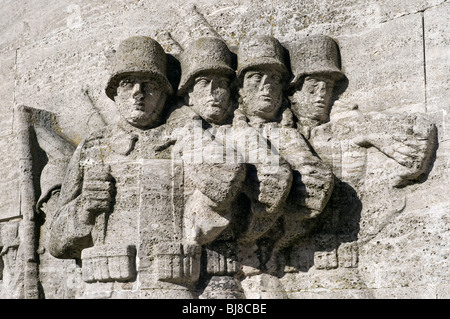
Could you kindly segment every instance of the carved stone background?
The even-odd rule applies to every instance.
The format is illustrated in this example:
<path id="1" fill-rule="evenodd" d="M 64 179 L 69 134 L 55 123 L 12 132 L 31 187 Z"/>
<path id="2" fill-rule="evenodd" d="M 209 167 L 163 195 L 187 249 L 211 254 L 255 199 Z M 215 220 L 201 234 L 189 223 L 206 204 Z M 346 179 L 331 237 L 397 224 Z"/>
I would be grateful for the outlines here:
<path id="1" fill-rule="evenodd" d="M 53 112 L 58 118 L 58 130 L 77 144 L 90 133 L 117 120 L 114 103 L 103 93 L 109 74 L 109 63 L 114 51 L 122 40 L 134 35 L 146 35 L 158 40 L 167 53 L 176 54 L 193 38 L 216 32 L 226 41 L 230 49 L 237 48 L 244 37 L 257 34 L 274 36 L 283 44 L 305 35 L 325 34 L 335 39 L 339 45 L 343 71 L 348 79 L 340 88 L 339 101 L 345 105 L 358 104 L 360 110 L 366 112 L 378 111 L 408 114 L 415 112 L 426 114 L 438 128 L 438 144 L 432 169 L 425 181 L 394 190 L 381 177 L 389 173 L 390 159 L 369 148 L 365 182 L 358 195 L 362 205 L 357 243 L 339 246 L 339 250 L 314 254 L 314 267 L 306 267 L 308 271 L 286 274 L 281 281 L 288 298 L 450 298 L 450 270 L 448 258 L 450 251 L 450 200 L 448 194 L 450 175 L 449 113 L 450 109 L 450 38 L 449 31 L 450 2 L 445 0 L 379 1 L 344 0 L 286 1 L 265 2 L 244 0 L 226 1 L 155 1 L 107 0 L 99 2 L 83 0 L 73 1 L 9 1 L 3 1 L 0 16 L 0 99 L 0 142 L 3 152 L 0 169 L 0 248 L 13 241 L 10 229 L 24 217 L 21 211 L 19 156 L 16 138 L 18 130 L 16 105 L 24 105 Z M 74 262 L 57 260 L 48 256 L 40 261 L 39 277 L 46 298 L 73 298 L 78 296 L 79 278 Z M 330 267 L 319 262 L 333 255 L 351 257 L 356 248 L 358 257 L 357 266 Z M 5 265 L 0 261 L 0 298 L 24 298 L 21 294 L 6 287 L 5 281 L 15 280 L 6 276 Z M 339 104 L 335 103 L 331 114 L 339 116 Z M 380 170 L 379 162 L 386 162 L 386 170 Z M 305 251 L 300 248 L 296 252 L 301 255 Z"/>

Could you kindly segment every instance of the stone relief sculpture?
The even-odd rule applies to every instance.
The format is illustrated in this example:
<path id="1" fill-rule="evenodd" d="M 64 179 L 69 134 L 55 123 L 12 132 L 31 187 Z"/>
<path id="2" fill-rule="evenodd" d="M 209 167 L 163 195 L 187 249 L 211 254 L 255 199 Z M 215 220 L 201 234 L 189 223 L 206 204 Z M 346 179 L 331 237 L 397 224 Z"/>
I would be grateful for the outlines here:
<path id="1" fill-rule="evenodd" d="M 188 127 L 197 124 L 207 130 L 204 132 L 225 145 L 226 132 L 230 132 L 232 115 L 235 103 L 232 91 L 232 84 L 235 78 L 235 72 L 232 61 L 233 57 L 225 42 L 217 37 L 202 37 L 190 44 L 180 57 L 181 63 L 181 78 L 177 93 L 184 101 L 184 105 L 173 112 L 169 118 L 169 123 L 177 123 L 177 126 Z M 211 298 L 212 296 L 224 298 L 243 298 L 242 292 L 234 276 L 238 273 L 240 268 L 237 255 L 235 224 L 239 218 L 240 204 L 238 199 L 228 208 L 230 220 L 223 232 L 216 240 L 205 246 L 203 256 L 206 272 L 203 276 L 208 283 L 206 288 L 200 298 Z M 237 160 L 238 154 L 232 148 L 232 161 Z"/>
<path id="2" fill-rule="evenodd" d="M 0 253 L 2 260 L 1 265 L 3 286 L 2 289 L 2 298 L 6 298 L 21 299 L 25 297 L 23 288 L 24 278 L 24 264 L 22 255 L 22 251 L 19 251 L 20 242 L 19 233 L 19 223 L 15 222 L 3 226 L 1 230 L 2 245 L 3 247 Z"/>
<path id="3" fill-rule="evenodd" d="M 16 111 L 17 117 L 16 122 L 18 130 L 17 136 L 20 172 L 20 192 L 21 204 L 19 208 L 21 219 L 12 220 L 2 225 L 1 230 L 2 236 L 0 236 L 2 249 L 0 255 L 3 260 L 3 279 L 2 298 L 38 298 L 42 293 L 42 285 L 39 281 L 39 267 L 45 267 L 48 254 L 45 250 L 47 232 L 44 230 L 47 226 L 57 205 L 60 187 L 68 161 L 74 150 L 74 144 L 63 136 L 59 131 L 55 114 L 25 106 L 17 106 Z M 45 277 L 41 273 L 41 278 Z"/>
<path id="4" fill-rule="evenodd" d="M 83 280 L 87 283 L 85 295 L 95 297 L 111 294 L 115 297 L 187 298 L 192 297 L 192 287 L 199 275 L 201 244 L 206 243 L 219 234 L 214 218 L 209 224 L 203 219 L 215 214 L 221 214 L 237 192 L 243 176 L 242 165 L 202 167 L 202 163 L 188 167 L 171 160 L 171 150 L 179 142 L 170 125 L 165 125 L 163 120 L 167 96 L 173 91 L 166 77 L 166 56 L 160 45 L 149 37 L 134 37 L 123 41 L 115 56 L 114 72 L 107 86 L 107 95 L 114 100 L 121 116 L 120 122 L 114 127 L 108 127 L 88 138 L 79 145 L 69 165 L 67 175 L 61 190 L 61 205 L 51 227 L 50 252 L 57 258 L 76 258 L 82 265 Z M 216 184 L 206 171 L 207 167 L 219 180 Z M 123 289 L 122 282 L 131 282 L 130 286 Z M 190 184 L 184 176 L 189 174 Z"/>
<path id="5" fill-rule="evenodd" d="M 414 114 L 406 117 L 400 114 L 386 114 L 378 112 L 361 113 L 356 105 L 340 107 L 345 109 L 330 120 L 331 103 L 335 82 L 344 76 L 338 65 L 338 48 L 334 40 L 325 36 L 310 37 L 291 45 L 291 63 L 294 76 L 291 85 L 294 89 L 291 99 L 292 103 L 292 110 L 298 120 L 297 127 L 317 148 L 318 153 L 324 158 L 331 159 L 324 153 L 327 151 L 318 151 L 322 145 L 314 140 L 324 139 L 324 133 L 329 132 L 335 136 L 339 134 L 341 139 L 353 139 L 354 149 L 360 147 L 359 151 L 364 152 L 364 148 L 374 147 L 400 164 L 403 168 L 393 182 L 393 186 L 400 187 L 418 179 L 426 170 L 426 166 L 434 148 L 435 128 L 422 115 Z"/>
<path id="6" fill-rule="evenodd" d="M 432 154 L 435 149 L 436 129 L 423 115 L 417 114 L 408 115 L 373 112 L 364 113 L 359 110 L 357 105 L 343 105 L 336 101 L 335 105 L 340 109 L 330 117 L 332 101 L 334 94 L 335 83 L 345 77 L 339 66 L 339 53 L 337 45 L 334 40 L 326 36 L 311 36 L 289 44 L 289 50 L 293 75 L 290 94 L 291 108 L 294 115 L 297 129 L 307 138 L 319 156 L 332 167 L 335 178 L 335 186 L 332 198 L 323 216 L 331 220 L 335 220 L 334 225 L 324 220 L 320 220 L 323 226 L 322 230 L 326 229 L 325 244 L 318 244 L 322 251 L 333 251 L 323 258 L 320 252 L 316 253 L 315 266 L 324 269 L 337 268 L 339 264 L 344 264 L 348 267 L 357 267 L 357 246 L 355 242 L 358 238 L 360 206 L 357 193 L 364 192 L 363 184 L 371 179 L 367 175 L 368 148 L 374 148 L 398 163 L 394 170 L 390 171 L 382 167 L 391 174 L 383 177 L 391 187 L 400 187 L 419 181 L 429 167 Z M 339 261 L 336 252 L 340 245 L 351 250 L 350 254 L 342 253 L 342 257 Z"/>
<path id="7" fill-rule="evenodd" d="M 168 57 L 159 43 L 150 37 L 136 36 L 123 40 L 114 56 L 113 71 L 106 87 L 106 94 L 116 105 L 121 120 L 85 138 L 77 147 L 48 129 L 37 129 L 41 148 L 48 160 L 38 165 L 30 157 L 23 163 L 25 188 L 29 206 L 21 224 L 2 226 L 1 246 L 3 285 L 26 288 L 9 294 L 14 298 L 39 297 L 38 264 L 53 258 L 75 265 L 82 280 L 75 297 L 92 298 L 286 298 L 281 280 L 286 273 L 305 272 L 313 266 L 317 269 L 356 268 L 358 264 L 359 215 L 362 209 L 357 195 L 364 191 L 369 150 L 377 150 L 398 165 L 384 176 L 391 187 L 398 188 L 417 182 L 428 173 L 435 145 L 436 128 L 423 116 L 364 112 L 336 101 L 335 86 L 345 77 L 339 66 L 339 48 L 334 40 L 326 36 L 310 36 L 283 44 L 270 35 L 243 39 L 237 51 L 232 53 L 225 41 L 214 35 L 195 39 L 178 55 L 182 74 L 176 91 L 168 79 Z M 27 145 L 35 111 L 25 107 L 21 143 Z M 12 262 L 20 248 L 28 255 L 18 263 Z M 40 192 L 36 193 L 36 179 L 32 171 L 39 171 Z M 43 216 L 39 229 L 36 216 Z"/>
<path id="8" fill-rule="evenodd" d="M 276 145 L 276 151 L 280 159 L 280 168 L 285 165 L 291 176 L 284 175 L 284 179 L 264 172 L 260 167 L 256 166 L 256 177 L 252 178 L 261 184 L 258 201 L 271 208 L 262 213 L 255 209 L 251 213 L 251 220 L 248 232 L 240 241 L 243 256 L 249 256 L 249 251 L 253 252 L 250 260 L 243 262 L 243 271 L 248 277 L 246 281 L 249 290 L 254 290 L 251 278 L 255 274 L 254 281 L 270 281 L 274 291 L 279 290 L 274 276 L 269 276 L 270 270 L 274 265 L 269 262 L 283 246 L 288 244 L 302 233 L 301 221 L 319 215 L 328 200 L 333 187 L 331 169 L 312 153 L 305 139 L 296 130 L 285 127 L 284 123 L 290 121 L 290 112 L 287 108 L 284 93 L 290 75 L 285 64 L 285 50 L 274 37 L 257 37 L 242 42 L 238 52 L 238 64 L 237 75 L 239 82 L 240 105 L 235 115 L 234 124 L 238 131 L 246 126 L 263 131 L 278 131 L 277 141 L 268 139 L 268 143 Z M 264 189 L 269 192 L 263 194 Z M 249 186 L 250 190 L 255 187 Z"/>

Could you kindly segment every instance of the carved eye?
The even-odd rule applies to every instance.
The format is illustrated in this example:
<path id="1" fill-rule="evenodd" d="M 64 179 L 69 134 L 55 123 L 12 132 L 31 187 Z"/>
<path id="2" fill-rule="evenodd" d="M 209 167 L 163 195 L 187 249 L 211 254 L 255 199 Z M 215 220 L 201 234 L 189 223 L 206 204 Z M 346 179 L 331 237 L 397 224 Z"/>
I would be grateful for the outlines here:
<path id="1" fill-rule="evenodd" d="M 310 94 L 314 94 L 315 90 L 315 86 L 311 84 L 307 83 L 305 83 L 304 86 L 305 91 Z"/>
<path id="2" fill-rule="evenodd" d="M 223 79 L 219 81 L 218 86 L 224 88 L 228 87 L 229 85 L 229 81 L 225 79 Z"/>
<path id="3" fill-rule="evenodd" d="M 327 90 L 329 89 L 333 89 L 334 85 L 334 82 L 331 80 L 326 80 L 326 86 Z"/>
<path id="4" fill-rule="evenodd" d="M 124 79 L 120 81 L 119 86 L 124 88 L 131 87 L 132 85 L 132 81 L 129 79 Z"/>
<path id="5" fill-rule="evenodd" d="M 255 72 L 251 72 L 246 75 L 246 78 L 251 81 L 257 83 L 257 82 L 261 82 L 262 80 L 263 75 L 261 73 Z"/>
<path id="6" fill-rule="evenodd" d="M 281 76 L 276 74 L 275 74 L 273 75 L 272 76 L 272 80 L 276 83 L 281 83 Z"/>
<path id="7" fill-rule="evenodd" d="M 206 87 L 210 82 L 210 80 L 206 78 L 198 78 L 195 83 L 201 87 Z"/>
<path id="8" fill-rule="evenodd" d="M 145 82 L 143 83 L 142 84 L 144 89 L 146 93 L 150 93 L 154 92 L 156 88 L 156 84 L 152 82 Z"/>
<path id="9" fill-rule="evenodd" d="M 318 85 L 317 81 L 316 81 L 312 79 L 306 79 L 304 83 L 304 89 L 310 94 L 314 94 L 316 90 Z"/>

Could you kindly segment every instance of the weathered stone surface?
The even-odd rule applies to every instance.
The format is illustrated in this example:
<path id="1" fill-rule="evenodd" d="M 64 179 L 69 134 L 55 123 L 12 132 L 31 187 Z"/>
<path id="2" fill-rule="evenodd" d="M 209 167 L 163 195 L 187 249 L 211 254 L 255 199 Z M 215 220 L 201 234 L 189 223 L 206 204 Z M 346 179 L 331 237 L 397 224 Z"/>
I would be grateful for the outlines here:
<path id="1" fill-rule="evenodd" d="M 15 136 L 11 135 L 1 138 L 0 137 L 0 142 L 3 146 L 3 148 L 10 156 L 5 156 L 1 158 L 2 167 L 6 168 L 0 180 L 1 187 L 4 189 L 4 195 L 2 195 L 0 219 L 3 220 L 7 220 L 10 218 L 18 217 L 21 215 L 20 208 L 20 196 L 19 192 L 20 182 L 20 177 L 19 170 L 16 159 L 18 155 L 17 148 L 15 147 L 17 140 Z"/>
<path id="2" fill-rule="evenodd" d="M 73 40 L 57 35 L 47 40 L 31 45 L 27 49 L 18 51 L 17 70 L 18 74 L 16 94 L 16 100 L 18 104 L 26 104 L 33 107 L 50 111 L 58 115 L 60 119 L 61 132 L 78 144 L 87 132 L 92 132 L 108 123 L 113 122 L 115 114 L 114 106 L 110 106 L 107 97 L 103 94 L 108 72 L 105 66 L 107 62 L 104 50 L 109 44 L 102 42 L 97 38 L 87 37 L 83 40 L 91 42 L 92 50 L 81 49 L 78 45 L 79 39 Z M 30 102 L 27 97 L 31 89 L 34 93 L 35 98 Z M 71 71 L 60 69 L 64 65 L 70 66 Z M 87 66 L 93 73 L 83 73 Z M 76 79 L 80 77 L 85 79 L 81 82 Z M 82 114 L 81 118 L 76 114 Z"/>
<path id="3" fill-rule="evenodd" d="M 450 95 L 449 84 L 450 78 L 448 72 L 450 61 L 449 51 L 450 45 L 450 38 L 448 34 L 445 30 L 447 25 L 447 19 L 450 9 L 450 5 L 446 3 L 442 5 L 425 11 L 424 14 L 425 59 L 426 67 L 426 88 L 428 112 L 437 112 L 444 111 L 446 116 L 450 106 L 449 101 Z M 443 135 L 448 137 L 448 132 L 444 131 Z"/>
<path id="4" fill-rule="evenodd" d="M 19 191 L 19 170 L 17 166 L 17 148 L 13 146 L 16 142 L 16 138 L 12 135 L 14 123 L 15 84 L 16 78 L 16 56 L 17 52 L 14 50 L 2 52 L 0 55 L 1 57 L 0 79 L 2 79 L 0 86 L 0 96 L 2 96 L 2 102 L 0 105 L 0 143 L 6 154 L 11 154 L 8 156 L 2 156 L 1 160 L 2 166 L 5 170 L 0 179 L 1 186 L 4 191 L 4 196 L 0 204 L 0 220 L 5 220 L 9 218 L 20 216 L 19 202 L 20 204 Z"/>
<path id="5" fill-rule="evenodd" d="M 3 80 L 0 86 L 0 93 L 3 98 L 2 100 L 1 109 L 0 124 L 1 122 L 0 136 L 5 136 L 9 135 L 13 133 L 13 109 L 15 101 L 16 62 L 16 51 L 9 51 L 1 54 L 2 67 L 0 72 L 0 78 Z"/>
<path id="6" fill-rule="evenodd" d="M 383 23 L 354 35 L 338 37 L 341 50 L 342 62 L 342 67 L 348 79 L 348 84 L 340 99 L 348 103 L 358 104 L 361 110 L 368 111 L 378 111 L 391 110 L 395 112 L 401 112 L 403 107 L 407 111 L 425 112 L 425 93 L 423 43 L 422 16 L 419 12 Z M 411 86 L 418 88 L 414 92 L 410 91 Z M 380 87 L 381 82 L 386 83 Z M 360 65 L 364 65 L 363 70 Z"/>
<path id="7" fill-rule="evenodd" d="M 8 298 L 358 298 L 449 298 L 448 248 L 449 230 L 447 191 L 450 179 L 449 108 L 449 60 L 448 18 L 450 6 L 447 0 L 381 1 L 344 0 L 301 2 L 288 0 L 269 3 L 254 0 L 218 1 L 96 1 L 27 1 L 2 3 L 0 53 L 0 98 L 0 144 L 3 148 L 0 185 L 0 298 Z M 142 64 L 155 50 L 124 52 L 122 63 L 131 63 L 137 70 L 113 68 L 122 42 L 136 36 L 153 37 L 165 51 L 165 59 Z M 121 77 L 104 93 L 112 72 Z M 142 117 L 152 109 L 161 116 Z M 162 91 L 163 101 L 150 101 Z M 302 56 L 302 46 L 312 51 Z"/>

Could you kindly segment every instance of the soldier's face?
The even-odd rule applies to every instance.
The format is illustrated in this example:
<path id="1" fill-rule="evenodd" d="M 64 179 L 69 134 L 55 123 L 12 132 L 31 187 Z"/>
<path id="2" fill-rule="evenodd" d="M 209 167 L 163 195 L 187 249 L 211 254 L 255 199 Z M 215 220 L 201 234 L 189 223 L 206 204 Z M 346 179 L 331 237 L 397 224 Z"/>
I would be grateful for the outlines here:
<path id="1" fill-rule="evenodd" d="M 208 122 L 221 125 L 230 112 L 230 81 L 226 76 L 211 74 L 203 74 L 196 77 L 192 88 L 188 94 L 189 96 L 189 103 L 195 112 Z"/>
<path id="2" fill-rule="evenodd" d="M 250 116 L 257 116 L 269 120 L 274 118 L 277 114 L 281 106 L 283 90 L 282 77 L 281 73 L 275 70 L 250 70 L 245 73 L 240 93 L 246 114 Z"/>
<path id="3" fill-rule="evenodd" d="M 130 76 L 121 80 L 117 89 L 117 96 L 114 98 L 120 115 L 129 123 L 134 126 L 141 128 L 151 127 L 158 124 L 161 115 L 163 111 L 166 98 L 166 93 L 161 89 L 162 85 L 158 81 L 138 76 Z"/>
<path id="4" fill-rule="evenodd" d="M 297 117 L 304 117 L 323 122 L 328 120 L 330 109 L 330 104 L 334 86 L 334 81 L 318 75 L 316 76 L 309 76 L 305 77 L 304 82 L 301 88 L 297 89 L 292 98 L 292 110 Z"/>

